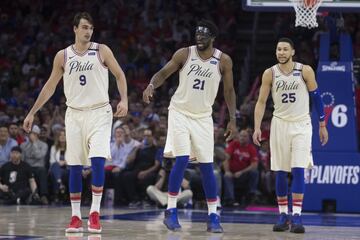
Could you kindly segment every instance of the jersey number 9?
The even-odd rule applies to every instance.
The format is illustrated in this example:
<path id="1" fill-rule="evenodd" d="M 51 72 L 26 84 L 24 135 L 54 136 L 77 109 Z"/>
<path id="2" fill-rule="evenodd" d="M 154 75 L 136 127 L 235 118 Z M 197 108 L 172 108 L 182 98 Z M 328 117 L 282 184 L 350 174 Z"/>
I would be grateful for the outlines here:
<path id="1" fill-rule="evenodd" d="M 80 85 L 84 86 L 86 83 L 86 79 L 85 75 L 80 75 L 79 79 L 80 81 Z"/>

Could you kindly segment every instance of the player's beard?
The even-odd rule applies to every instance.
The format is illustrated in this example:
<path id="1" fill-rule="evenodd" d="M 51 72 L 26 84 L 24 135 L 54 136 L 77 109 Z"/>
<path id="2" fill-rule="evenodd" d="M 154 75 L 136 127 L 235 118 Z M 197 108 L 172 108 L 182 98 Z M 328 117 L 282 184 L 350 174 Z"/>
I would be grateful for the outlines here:
<path id="1" fill-rule="evenodd" d="M 204 51 L 208 49 L 210 45 L 210 40 L 205 40 L 201 42 L 202 46 L 203 47 L 199 47 L 199 44 L 198 43 L 196 44 L 198 52 L 199 51 Z"/>
<path id="2" fill-rule="evenodd" d="M 289 57 L 284 60 L 286 61 L 280 61 L 279 58 L 277 59 L 279 64 L 285 64 L 289 62 L 291 57 Z"/>

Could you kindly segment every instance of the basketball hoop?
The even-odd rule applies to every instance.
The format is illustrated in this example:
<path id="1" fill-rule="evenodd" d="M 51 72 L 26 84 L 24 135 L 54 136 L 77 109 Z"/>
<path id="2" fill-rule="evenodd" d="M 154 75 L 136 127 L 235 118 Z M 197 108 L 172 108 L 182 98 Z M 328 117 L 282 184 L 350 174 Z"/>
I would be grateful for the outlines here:
<path id="1" fill-rule="evenodd" d="M 306 27 L 310 29 L 313 28 L 318 27 L 318 25 L 316 17 L 317 11 L 319 7 L 323 0 L 291 0 L 292 3 L 296 13 L 296 18 L 295 27 L 301 26 L 302 27 Z"/>

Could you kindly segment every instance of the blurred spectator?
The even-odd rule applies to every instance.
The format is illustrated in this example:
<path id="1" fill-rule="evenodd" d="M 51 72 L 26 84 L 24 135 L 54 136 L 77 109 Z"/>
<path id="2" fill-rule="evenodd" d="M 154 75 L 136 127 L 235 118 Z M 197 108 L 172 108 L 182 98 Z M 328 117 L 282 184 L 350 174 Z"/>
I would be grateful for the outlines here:
<path id="1" fill-rule="evenodd" d="M 54 145 L 51 146 L 50 155 L 50 167 L 49 171 L 52 178 L 52 188 L 54 196 L 54 203 L 59 201 L 60 194 L 64 194 L 66 186 L 68 174 L 67 164 L 66 157 L 66 141 L 65 130 L 61 130 L 55 141 Z"/>
<path id="2" fill-rule="evenodd" d="M 174 163 L 175 159 L 167 158 L 163 158 L 161 168 L 158 174 L 156 183 L 147 187 L 146 191 L 150 199 L 154 201 L 162 207 L 164 207 L 167 205 L 168 191 L 168 184 L 170 172 Z M 177 199 L 177 203 L 184 206 L 186 204 L 192 199 L 193 193 L 190 188 L 190 183 L 186 174 L 185 174 L 184 178 L 181 184 L 181 190 Z M 163 148 L 162 151 L 163 153 Z"/>
<path id="3" fill-rule="evenodd" d="M 226 159 L 227 156 L 225 150 L 226 146 L 226 142 L 224 134 L 226 129 L 222 128 L 215 128 L 214 131 L 215 138 L 214 145 L 214 174 L 216 178 L 218 193 L 218 207 L 220 207 L 220 201 L 222 194 L 222 185 L 223 173 L 222 175 L 221 167 Z"/>
<path id="4" fill-rule="evenodd" d="M 48 202 L 47 196 L 48 194 L 48 189 L 47 172 L 45 162 L 45 157 L 47 153 L 48 149 L 48 145 L 39 139 L 40 132 L 40 128 L 36 125 L 34 125 L 29 135 L 29 141 L 24 143 L 20 145 L 23 152 L 23 157 L 24 161 L 30 165 L 35 176 L 36 181 L 39 188 L 39 195 L 40 193 L 42 203 L 46 205 Z"/>
<path id="5" fill-rule="evenodd" d="M 29 75 L 32 69 L 35 73 L 39 70 L 40 70 L 41 66 L 37 61 L 36 56 L 34 53 L 30 53 L 26 61 L 23 65 L 22 69 L 22 73 L 25 75 Z"/>
<path id="6" fill-rule="evenodd" d="M 37 193 L 37 187 L 30 165 L 22 161 L 21 148 L 16 146 L 11 149 L 10 156 L 10 160 L 0 168 L 0 199 L 4 200 L 6 204 L 19 204 L 30 203 L 34 200 L 37 201 L 40 199 Z"/>
<path id="7" fill-rule="evenodd" d="M 145 107 L 142 113 L 143 119 L 143 124 L 146 125 L 151 128 L 155 128 L 155 125 L 159 124 L 160 119 L 158 114 L 154 112 L 154 109 L 150 106 L 146 106 L 148 107 Z"/>
<path id="8" fill-rule="evenodd" d="M 121 183 L 124 184 L 124 188 L 126 196 L 130 202 L 129 206 L 134 207 L 140 205 L 145 196 L 144 195 L 146 189 L 149 185 L 154 184 L 160 165 L 160 161 L 156 157 L 157 148 L 155 145 L 154 139 L 152 135 L 152 130 L 146 129 L 143 134 L 143 140 L 141 145 L 137 147 L 133 154 L 129 156 L 128 161 L 128 168 L 123 174 Z M 131 184 L 126 184 L 130 182 Z"/>
<path id="9" fill-rule="evenodd" d="M 261 142 L 261 146 L 258 150 L 259 162 L 258 167 L 260 175 L 260 184 L 259 182 L 260 189 L 264 195 L 266 199 L 263 200 L 265 200 L 269 203 L 275 203 L 276 196 L 275 193 L 275 172 L 271 171 L 270 164 L 270 152 L 269 141 L 270 140 L 266 139 Z"/>
<path id="10" fill-rule="evenodd" d="M 134 149 L 140 145 L 141 143 L 131 137 L 131 133 L 128 125 L 124 124 L 115 129 L 115 138 L 113 142 L 111 142 L 111 161 L 107 160 L 106 162 L 105 171 L 106 178 L 105 183 L 105 188 L 114 188 L 115 192 L 115 204 L 119 204 L 122 200 L 123 196 L 123 192 L 121 186 L 123 185 L 118 184 L 121 180 L 122 175 L 123 171 L 126 167 L 127 159 L 129 155 Z"/>
<path id="11" fill-rule="evenodd" d="M 0 167 L 9 160 L 10 154 L 11 149 L 15 146 L 18 146 L 17 142 L 13 139 L 9 137 L 9 131 L 7 126 L 3 124 L 4 125 L 0 125 Z"/>
<path id="12" fill-rule="evenodd" d="M 235 199 L 235 191 L 245 198 L 246 203 L 254 201 L 256 196 L 257 187 L 259 174 L 257 169 L 258 165 L 258 159 L 256 149 L 252 143 L 250 143 L 249 134 L 247 130 L 241 130 L 238 135 L 238 139 L 233 140 L 226 149 L 227 156 L 224 165 L 224 169 L 225 173 L 224 178 L 224 196 L 225 204 L 232 206 L 237 199 Z"/>
<path id="13" fill-rule="evenodd" d="M 176 23 L 173 28 L 173 34 L 172 39 L 176 42 L 181 42 L 182 40 L 186 41 L 190 41 L 190 33 L 187 27 L 184 26 L 184 22 L 182 21 L 180 21 Z"/>
<path id="14" fill-rule="evenodd" d="M 18 123 L 13 122 L 8 125 L 8 129 L 10 138 L 15 139 L 18 144 L 19 145 L 27 140 L 26 139 L 22 134 L 21 136 L 20 132 L 21 130 L 18 124 Z"/>
<path id="15" fill-rule="evenodd" d="M 81 201 L 84 206 L 86 206 L 90 205 L 92 197 L 91 177 L 91 175 L 92 171 L 90 166 L 84 166 L 82 172 L 82 188 Z"/>

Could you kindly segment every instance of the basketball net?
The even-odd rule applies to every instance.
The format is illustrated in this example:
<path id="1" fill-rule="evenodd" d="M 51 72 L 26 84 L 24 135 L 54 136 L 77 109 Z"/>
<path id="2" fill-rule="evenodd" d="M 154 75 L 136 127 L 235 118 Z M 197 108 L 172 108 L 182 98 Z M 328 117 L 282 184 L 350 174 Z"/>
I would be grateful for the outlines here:
<path id="1" fill-rule="evenodd" d="M 318 27 L 318 25 L 316 17 L 317 11 L 323 0 L 291 0 L 292 3 L 296 13 L 296 18 L 295 27 L 301 26 L 302 27 L 306 27 L 310 29 L 313 28 Z"/>

